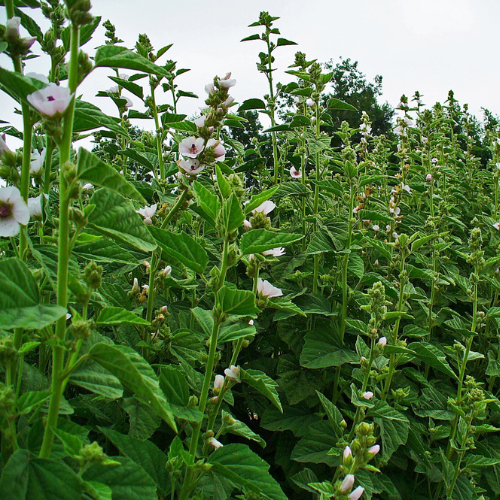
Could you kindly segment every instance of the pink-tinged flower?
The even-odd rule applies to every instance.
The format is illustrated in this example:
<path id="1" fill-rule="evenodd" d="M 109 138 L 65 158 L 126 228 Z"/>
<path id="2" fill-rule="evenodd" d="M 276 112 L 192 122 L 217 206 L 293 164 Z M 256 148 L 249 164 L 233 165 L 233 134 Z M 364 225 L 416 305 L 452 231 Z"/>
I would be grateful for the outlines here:
<path id="1" fill-rule="evenodd" d="M 184 160 L 182 159 L 177 161 L 177 165 L 183 170 L 187 173 L 191 175 L 196 175 L 202 171 L 205 167 L 205 165 L 201 164 L 198 160 L 189 158 L 190 159 Z"/>
<path id="2" fill-rule="evenodd" d="M 260 278 L 258 278 L 257 287 L 257 292 L 263 296 L 269 298 L 278 297 L 283 296 L 282 290 L 270 284 L 267 280 L 263 280 Z"/>
<path id="3" fill-rule="evenodd" d="M 373 398 L 373 392 L 369 391 L 365 391 L 362 396 L 365 400 L 369 400 Z"/>
<path id="4" fill-rule="evenodd" d="M 219 449 L 219 448 L 223 447 L 223 444 L 218 441 L 218 440 L 213 437 L 209 439 L 209 441 L 210 445 L 214 447 L 215 449 Z"/>
<path id="5" fill-rule="evenodd" d="M 49 81 L 47 77 L 45 75 L 36 73 L 34 72 L 30 72 L 25 75 L 25 76 L 35 80 L 37 80 L 48 85 L 49 85 Z"/>
<path id="6" fill-rule="evenodd" d="M 5 38 L 8 40 L 16 40 L 20 37 L 19 30 L 21 19 L 18 17 L 12 17 L 7 21 L 6 25 Z"/>
<path id="7" fill-rule="evenodd" d="M 379 232 L 380 228 L 379 225 L 373 225 L 372 228 L 374 232 Z"/>
<path id="8" fill-rule="evenodd" d="M 375 266 L 378 266 L 379 265 L 379 261 L 377 258 L 374 263 Z"/>
<path id="9" fill-rule="evenodd" d="M 90 183 L 87 183 L 82 186 L 82 189 L 87 191 L 92 189 L 93 187 L 94 186 Z"/>
<path id="10" fill-rule="evenodd" d="M 40 152 L 36 150 L 33 151 L 31 155 L 30 172 L 31 174 L 35 175 L 40 172 L 40 171 L 43 167 L 46 154 L 46 150 L 44 147 Z"/>
<path id="11" fill-rule="evenodd" d="M 115 85 L 106 90 L 107 93 L 114 94 L 119 94 L 119 86 L 117 85 Z"/>
<path id="12" fill-rule="evenodd" d="M 500 223 L 498 222 L 494 224 L 493 223 L 493 227 L 498 230 L 500 231 Z"/>
<path id="13" fill-rule="evenodd" d="M 126 100 L 125 107 L 127 109 L 131 108 L 132 106 L 133 108 L 133 104 L 132 100 L 127 97 L 121 97 L 124 98 Z"/>
<path id="14" fill-rule="evenodd" d="M 300 169 L 297 170 L 293 165 L 290 169 L 290 174 L 292 178 L 301 178 L 302 174 Z"/>
<path id="15" fill-rule="evenodd" d="M 119 76 L 120 79 L 128 81 L 130 77 L 129 75 L 124 73 L 120 73 Z"/>
<path id="16" fill-rule="evenodd" d="M 378 343 L 380 346 L 384 346 L 387 345 L 387 338 L 385 337 L 381 337 L 378 342 Z"/>
<path id="17" fill-rule="evenodd" d="M 231 366 L 231 367 L 224 370 L 225 375 L 230 379 L 236 382 L 241 382 L 240 375 L 240 368 L 236 366 L 232 365 Z"/>
<path id="18" fill-rule="evenodd" d="M 30 217 L 33 218 L 37 218 L 41 217 L 42 213 L 41 199 L 41 195 L 38 196 L 33 198 L 28 198 L 28 204 L 27 202 Z M 48 197 L 47 195 L 44 196 Z"/>
<path id="19" fill-rule="evenodd" d="M 5 142 L 4 137 L 3 139 L 1 135 L 0 138 L 0 159 L 2 159 L 5 155 L 7 153 L 12 153 L 12 152 Z"/>
<path id="20" fill-rule="evenodd" d="M 206 115 L 201 115 L 201 116 L 193 120 L 193 121 L 198 128 L 200 128 L 204 127 L 206 120 Z"/>
<path id="21" fill-rule="evenodd" d="M 427 174 L 426 179 L 427 182 L 430 182 L 432 180 L 432 176 L 429 172 L 429 174 Z"/>
<path id="22" fill-rule="evenodd" d="M 225 380 L 223 375 L 216 375 L 214 381 L 214 389 L 222 389 L 222 388 L 224 384 L 224 380 Z"/>
<path id="23" fill-rule="evenodd" d="M 139 283 L 137 278 L 134 278 L 133 283 L 132 290 L 138 292 L 140 290 Z"/>
<path id="24" fill-rule="evenodd" d="M 276 207 L 275 203 L 269 200 L 267 200 L 260 205 L 256 208 L 252 210 L 252 213 L 261 212 L 265 214 L 266 215 L 270 213 Z"/>
<path id="25" fill-rule="evenodd" d="M 136 212 L 143 216 L 145 224 L 148 225 L 152 225 L 152 218 L 154 215 L 157 209 L 157 204 L 154 204 L 150 206 L 145 206 L 144 208 L 136 210 Z"/>
<path id="26" fill-rule="evenodd" d="M 246 229 L 250 229 L 252 228 L 252 224 L 248 220 L 244 220 L 243 224 Z"/>
<path id="27" fill-rule="evenodd" d="M 398 238 L 398 233 L 395 231 L 392 232 L 392 236 L 396 241 Z"/>
<path id="28" fill-rule="evenodd" d="M 216 162 L 220 162 L 225 160 L 225 157 L 226 151 L 224 147 L 219 140 L 216 140 L 212 138 L 207 141 L 206 147 L 207 149 L 211 147 L 214 149 L 215 159 Z"/>
<path id="29" fill-rule="evenodd" d="M 368 449 L 368 453 L 375 455 L 379 453 L 380 449 L 380 445 L 377 444 Z"/>
<path id="30" fill-rule="evenodd" d="M 204 139 L 200 137 L 201 138 L 196 138 L 193 136 L 183 139 L 179 145 L 179 152 L 184 156 L 191 158 L 195 158 L 203 151 L 204 147 Z"/>
<path id="31" fill-rule="evenodd" d="M 236 85 L 236 81 L 237 80 L 229 78 L 231 77 L 231 73 L 227 73 L 225 77 L 222 79 L 218 79 L 218 84 L 220 88 L 228 89 Z"/>
<path id="32" fill-rule="evenodd" d="M 314 105 L 315 104 L 313 99 L 309 98 L 306 101 L 306 105 L 309 107 L 313 107 Z"/>
<path id="33" fill-rule="evenodd" d="M 352 488 L 354 484 L 355 478 L 353 474 L 347 474 L 340 486 L 340 489 L 342 493 L 346 493 Z"/>
<path id="34" fill-rule="evenodd" d="M 432 157 L 431 163 L 434 165 L 438 163 L 438 159 L 434 157 L 433 159 Z"/>
<path id="35" fill-rule="evenodd" d="M 348 446 L 346 446 L 343 452 L 343 456 L 345 460 L 346 459 L 352 456 L 352 452 L 350 447 Z"/>
<path id="36" fill-rule="evenodd" d="M 11 237 L 17 235 L 20 229 L 20 224 L 27 225 L 30 217 L 30 213 L 27 205 L 21 196 L 19 189 L 15 187 L 5 187 L 0 189 L 0 237 Z"/>
<path id="37" fill-rule="evenodd" d="M 269 255 L 275 257 L 279 257 L 285 255 L 286 251 L 285 251 L 284 247 L 277 247 L 279 248 L 275 248 L 262 252 L 264 256 L 265 255 Z"/>
<path id="38" fill-rule="evenodd" d="M 254 320 L 250 319 L 252 320 L 249 320 L 248 324 L 251 326 L 255 325 L 254 324 Z"/>
<path id="39" fill-rule="evenodd" d="M 37 38 L 35 37 L 25 37 L 20 40 L 20 44 L 21 44 L 23 50 L 27 52 L 37 40 Z"/>
<path id="40" fill-rule="evenodd" d="M 48 86 L 33 93 L 27 96 L 28 102 L 42 115 L 46 118 L 52 119 L 59 118 L 64 114 L 73 97 L 68 88 L 58 86 L 54 84 L 49 84 Z"/>
<path id="41" fill-rule="evenodd" d="M 223 107 L 228 108 L 232 105 L 235 100 L 234 97 L 230 96 L 224 101 L 223 106 Z"/>
<path id="42" fill-rule="evenodd" d="M 364 488 L 361 486 L 359 486 L 349 494 L 349 500 L 359 500 L 359 499 L 362 495 L 364 491 Z"/>
<path id="43" fill-rule="evenodd" d="M 160 308 L 160 309 L 162 313 L 167 313 L 168 311 L 168 307 L 169 306 L 165 305 Z"/>

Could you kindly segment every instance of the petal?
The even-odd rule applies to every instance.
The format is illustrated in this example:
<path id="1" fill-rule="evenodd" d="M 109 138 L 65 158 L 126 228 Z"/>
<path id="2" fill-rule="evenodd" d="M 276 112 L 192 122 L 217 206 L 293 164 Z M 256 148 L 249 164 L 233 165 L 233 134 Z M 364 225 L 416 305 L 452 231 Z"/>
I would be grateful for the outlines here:
<path id="1" fill-rule="evenodd" d="M 5 219 L 0 219 L 0 237 L 10 237 L 14 236 L 18 234 L 20 229 L 19 224 L 14 218 L 10 217 Z"/>

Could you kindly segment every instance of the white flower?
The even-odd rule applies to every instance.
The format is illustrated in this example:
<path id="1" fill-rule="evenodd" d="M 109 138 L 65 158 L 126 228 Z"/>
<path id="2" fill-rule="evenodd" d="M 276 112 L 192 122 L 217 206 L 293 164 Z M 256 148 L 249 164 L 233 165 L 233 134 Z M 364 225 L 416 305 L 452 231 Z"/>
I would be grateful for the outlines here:
<path id="1" fill-rule="evenodd" d="M 377 444 L 368 449 L 368 453 L 375 455 L 379 453 L 380 449 L 380 445 Z"/>
<path id="2" fill-rule="evenodd" d="M 145 206 L 144 208 L 136 210 L 136 212 L 143 216 L 145 224 L 147 225 L 151 225 L 152 223 L 152 218 L 154 215 L 157 209 L 157 204 L 154 204 L 150 206 Z"/>
<path id="3" fill-rule="evenodd" d="M 115 94 L 119 94 L 119 86 L 117 85 L 115 86 L 113 86 L 106 90 L 107 93 Z"/>
<path id="4" fill-rule="evenodd" d="M 132 290 L 138 292 L 140 290 L 139 283 L 137 278 L 134 278 L 133 283 Z"/>
<path id="5" fill-rule="evenodd" d="M 378 232 L 380 229 L 379 225 L 373 225 L 372 228 L 374 232 Z"/>
<path id="6" fill-rule="evenodd" d="M 435 164 L 439 161 L 438 160 L 437 158 L 432 158 L 431 162 L 433 163 L 431 164 Z"/>
<path id="7" fill-rule="evenodd" d="M 30 72 L 25 75 L 25 76 L 39 81 L 48 85 L 49 84 L 49 80 L 48 79 L 45 75 L 36 73 L 34 72 Z"/>
<path id="8" fill-rule="evenodd" d="M 250 319 L 252 320 L 249 320 L 248 324 L 251 326 L 255 325 L 254 324 L 254 320 Z"/>
<path id="9" fill-rule="evenodd" d="M 222 105 L 224 106 L 222 107 L 229 108 L 231 106 L 235 99 L 231 96 L 229 96 L 224 102 Z"/>
<path id="10" fill-rule="evenodd" d="M 201 116 L 193 120 L 193 121 L 197 127 L 201 128 L 204 127 L 206 119 L 206 115 L 201 115 Z"/>
<path id="11" fill-rule="evenodd" d="M 500 169 L 500 163 L 496 163 L 496 167 L 499 171 Z"/>
<path id="12" fill-rule="evenodd" d="M 193 136 L 183 139 L 179 145 L 179 153 L 190 158 L 195 158 L 203 151 L 204 147 L 204 139 L 200 137 L 201 138 L 196 138 Z"/>
<path id="13" fill-rule="evenodd" d="M 306 101 L 306 105 L 309 107 L 313 107 L 314 105 L 315 104 L 313 99 L 309 98 Z"/>
<path id="14" fill-rule="evenodd" d="M 231 366 L 231 367 L 224 370 L 225 376 L 232 380 L 237 382 L 241 382 L 240 375 L 240 368 L 236 366 L 232 365 Z"/>
<path id="15" fill-rule="evenodd" d="M 410 194 L 412 194 L 412 190 L 411 190 L 410 186 L 403 183 L 402 184 L 402 189 L 409 193 Z"/>
<path id="16" fill-rule="evenodd" d="M 127 97 L 121 97 L 124 98 L 126 100 L 125 107 L 127 109 L 131 108 L 132 106 L 133 108 L 133 102 Z"/>
<path id="17" fill-rule="evenodd" d="M 164 278 L 165 278 L 169 277 L 172 271 L 172 270 L 171 266 L 166 266 L 164 269 L 159 272 L 160 276 L 161 276 Z"/>
<path id="18" fill-rule="evenodd" d="M 392 237 L 396 240 L 398 239 L 398 235 L 396 231 L 395 231 L 392 233 Z"/>
<path id="19" fill-rule="evenodd" d="M 84 190 L 90 190 L 94 187 L 93 186 L 91 183 L 87 183 L 82 186 L 83 191 Z"/>
<path id="20" fill-rule="evenodd" d="M 215 376 L 214 385 L 214 389 L 222 389 L 222 388 L 224 384 L 224 376 L 222 375 L 217 375 Z"/>
<path id="21" fill-rule="evenodd" d="M 252 228 L 252 224 L 248 220 L 244 220 L 244 222 L 243 223 L 245 228 L 248 229 Z"/>
<path id="22" fill-rule="evenodd" d="M 357 214 L 359 212 L 360 208 L 359 206 L 355 206 L 357 207 L 353 208 L 353 214 Z"/>
<path id="23" fill-rule="evenodd" d="M 380 346 L 384 346 L 387 345 L 387 341 L 386 337 L 381 337 L 378 342 L 378 343 Z"/>
<path id="24" fill-rule="evenodd" d="M 5 155 L 7 153 L 13 153 L 7 145 L 4 139 L 0 135 L 0 159 L 2 159 Z"/>
<path id="25" fill-rule="evenodd" d="M 145 293 L 148 293 L 149 287 L 149 285 L 148 284 L 144 284 L 143 286 L 142 284 L 142 288 Z"/>
<path id="26" fill-rule="evenodd" d="M 44 148 L 39 152 L 36 150 L 33 151 L 31 155 L 30 173 L 36 175 L 43 167 L 46 154 L 46 149 Z"/>
<path id="27" fill-rule="evenodd" d="M 358 486 L 356 489 L 351 492 L 348 498 L 350 499 L 348 500 L 359 500 L 359 499 L 362 495 L 364 491 L 364 489 L 362 486 Z"/>
<path id="28" fill-rule="evenodd" d="M 386 225 L 386 231 L 390 231 L 391 230 L 391 226 L 390 225 Z"/>
<path id="29" fill-rule="evenodd" d="M 344 459 L 346 459 L 352 456 L 352 452 L 350 447 L 348 446 L 346 446 L 343 452 Z"/>
<path id="30" fill-rule="evenodd" d="M 299 178 L 303 175 L 302 174 L 300 169 L 297 170 L 293 165 L 290 169 L 290 174 L 292 178 Z"/>
<path id="31" fill-rule="evenodd" d="M 373 392 L 369 391 L 365 391 L 362 396 L 365 400 L 369 400 L 373 398 Z"/>
<path id="32" fill-rule="evenodd" d="M 64 87 L 60 87 L 54 84 L 49 84 L 48 86 L 33 93 L 27 96 L 28 102 L 42 115 L 47 118 L 59 118 L 63 115 L 74 96 L 70 92 L 69 88 Z"/>
<path id="33" fill-rule="evenodd" d="M 422 136 L 422 143 L 426 144 L 428 142 L 428 138 L 424 136 Z"/>
<path id="34" fill-rule="evenodd" d="M 28 198 L 28 208 L 30 216 L 31 217 L 36 218 L 41 217 L 42 213 L 41 200 L 41 195 L 38 196 L 33 198 Z M 47 195 L 44 196 L 48 197 Z"/>
<path id="35" fill-rule="evenodd" d="M 266 215 L 270 213 L 276 207 L 275 203 L 269 200 L 267 200 L 260 205 L 256 208 L 252 210 L 252 213 L 261 212 L 265 214 Z"/>
<path id="36" fill-rule="evenodd" d="M 355 478 L 353 474 L 347 474 L 340 486 L 340 489 L 342 493 L 346 493 L 351 489 L 354 484 Z"/>
<path id="37" fill-rule="evenodd" d="M 282 290 L 270 284 L 267 280 L 263 280 L 260 278 L 258 278 L 257 286 L 257 290 L 259 294 L 268 298 L 279 297 L 283 295 Z"/>
<path id="38" fill-rule="evenodd" d="M 284 248 L 282 247 L 277 247 L 279 248 L 275 248 L 262 252 L 264 256 L 265 255 L 270 255 L 274 257 L 279 257 L 285 255 L 286 252 Z"/>
<path id="39" fill-rule="evenodd" d="M 225 77 L 222 79 L 218 78 L 218 84 L 220 88 L 228 89 L 236 85 L 236 81 L 235 79 L 231 79 L 231 73 L 227 73 Z"/>
<path id="40" fill-rule="evenodd" d="M 216 449 L 223 447 L 223 444 L 218 441 L 218 440 L 213 437 L 212 436 L 209 440 L 210 445 L 214 447 Z"/>
<path id="41" fill-rule="evenodd" d="M 214 90 L 216 90 L 214 85 L 212 81 L 211 83 L 205 85 L 205 89 L 206 93 L 210 95 L 216 91 Z"/>
<path id="42" fill-rule="evenodd" d="M 20 224 L 27 225 L 29 221 L 30 215 L 28 207 L 26 203 L 21 196 L 19 189 L 15 187 L 4 187 L 0 189 L 0 237 L 8 237 L 15 236 L 20 230 Z"/>
<path id="43" fill-rule="evenodd" d="M 498 230 L 500 231 L 500 223 L 498 222 L 494 224 L 493 223 L 493 227 Z"/>
<path id="44" fill-rule="evenodd" d="M 19 29 L 21 21 L 20 17 L 13 17 L 9 19 L 8 20 L 6 24 L 5 38 L 15 40 L 20 37 L 19 33 Z"/>
<path id="45" fill-rule="evenodd" d="M 432 176 L 429 172 L 429 174 L 427 174 L 426 179 L 427 182 L 430 182 L 432 180 Z"/>
<path id="46" fill-rule="evenodd" d="M 212 138 L 208 140 L 206 144 L 206 148 L 213 148 L 215 156 L 215 161 L 218 162 L 224 161 L 225 159 L 226 150 L 219 140 L 216 140 Z"/>
<path id="47" fill-rule="evenodd" d="M 189 158 L 188 160 L 181 159 L 177 161 L 177 165 L 183 170 L 187 173 L 191 175 L 196 175 L 202 171 L 205 167 L 205 165 L 201 164 L 198 160 Z"/>
<path id="48" fill-rule="evenodd" d="M 403 119 L 407 126 L 410 127 L 415 127 L 415 123 L 413 119 L 412 120 L 409 116 L 405 116 Z"/>

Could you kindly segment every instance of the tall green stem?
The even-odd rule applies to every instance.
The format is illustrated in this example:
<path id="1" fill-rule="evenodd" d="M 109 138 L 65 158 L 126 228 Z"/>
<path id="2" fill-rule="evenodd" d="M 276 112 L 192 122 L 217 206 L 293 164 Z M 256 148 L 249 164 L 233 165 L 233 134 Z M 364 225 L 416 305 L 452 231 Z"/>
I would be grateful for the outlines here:
<path id="1" fill-rule="evenodd" d="M 57 304 L 65 309 L 67 308 L 67 293 L 69 252 L 69 225 L 70 187 L 65 175 L 68 170 L 71 149 L 75 100 L 74 95 L 64 115 L 63 135 L 59 145 L 60 165 L 59 208 L 59 230 L 58 253 L 57 282 Z M 48 458 L 52 448 L 62 394 L 64 387 L 64 351 L 63 344 L 66 333 L 66 319 L 63 315 L 56 323 L 56 335 L 59 345 L 54 346 L 53 351 L 52 380 L 51 388 L 52 394 L 50 401 L 49 408 L 40 455 L 40 458 Z M 79 27 L 71 25 L 71 42 L 68 89 L 74 94 L 78 85 L 78 67 L 79 37 L 80 31 Z"/>

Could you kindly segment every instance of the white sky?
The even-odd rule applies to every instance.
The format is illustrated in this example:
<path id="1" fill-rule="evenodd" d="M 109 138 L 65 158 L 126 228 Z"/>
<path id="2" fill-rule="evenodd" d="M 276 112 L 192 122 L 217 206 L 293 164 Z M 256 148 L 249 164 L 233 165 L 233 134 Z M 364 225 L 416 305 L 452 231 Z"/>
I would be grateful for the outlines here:
<path id="1" fill-rule="evenodd" d="M 417 90 L 424 95 L 423 102 L 429 105 L 446 100 L 448 91 L 452 88 L 461 104 L 468 103 L 472 113 L 482 118 L 481 106 L 500 115 L 500 96 L 498 89 L 500 70 L 496 62 L 500 0 L 233 0 L 174 2 L 163 0 L 93 0 L 92 14 L 112 21 L 126 47 L 133 48 L 139 33 L 147 32 L 156 50 L 170 43 L 175 44 L 159 62 L 171 59 L 178 61 L 178 68 L 192 69 L 177 80 L 179 88 L 199 94 L 200 100 L 182 99 L 179 111 L 191 115 L 203 104 L 205 83 L 230 71 L 238 84 L 230 91 L 239 102 L 252 97 L 261 98 L 267 91 L 266 77 L 256 71 L 257 54 L 266 46 L 260 41 L 240 43 L 241 38 L 260 32 L 260 28 L 248 28 L 263 9 L 280 18 L 274 25 L 280 29 L 282 37 L 295 41 L 298 45 L 277 48 L 275 80 L 285 83 L 292 79 L 283 73 L 293 61 L 296 50 L 305 51 L 307 58 L 324 62 L 332 58 L 336 62 L 340 56 L 359 62 L 358 67 L 371 82 L 377 73 L 383 76 L 383 100 L 395 107 L 403 93 L 410 97 Z M 98 90 L 104 90 L 115 84 L 106 77 L 112 70 L 98 69 L 90 75 L 79 90 L 85 100 L 92 102 L 109 114 L 116 114 L 114 106 L 109 99 L 94 97 Z M 20 128 L 20 119 L 12 114 L 14 101 L 0 93 L 0 119 L 7 120 Z M 47 59 L 43 57 L 28 62 L 26 70 L 47 73 Z M 104 28 L 100 25 L 95 36 L 84 48 L 88 53 L 104 42 Z M 12 64 L 6 56 L 0 56 L 0 65 L 10 69 Z M 0 8 L 0 22 L 5 22 L 5 7 Z M 130 96 L 137 110 L 142 110 L 136 97 Z M 169 102 L 159 89 L 159 102 Z M 139 125 L 147 128 L 147 121 L 138 121 Z M 36 43 L 33 52 L 41 53 Z"/>

